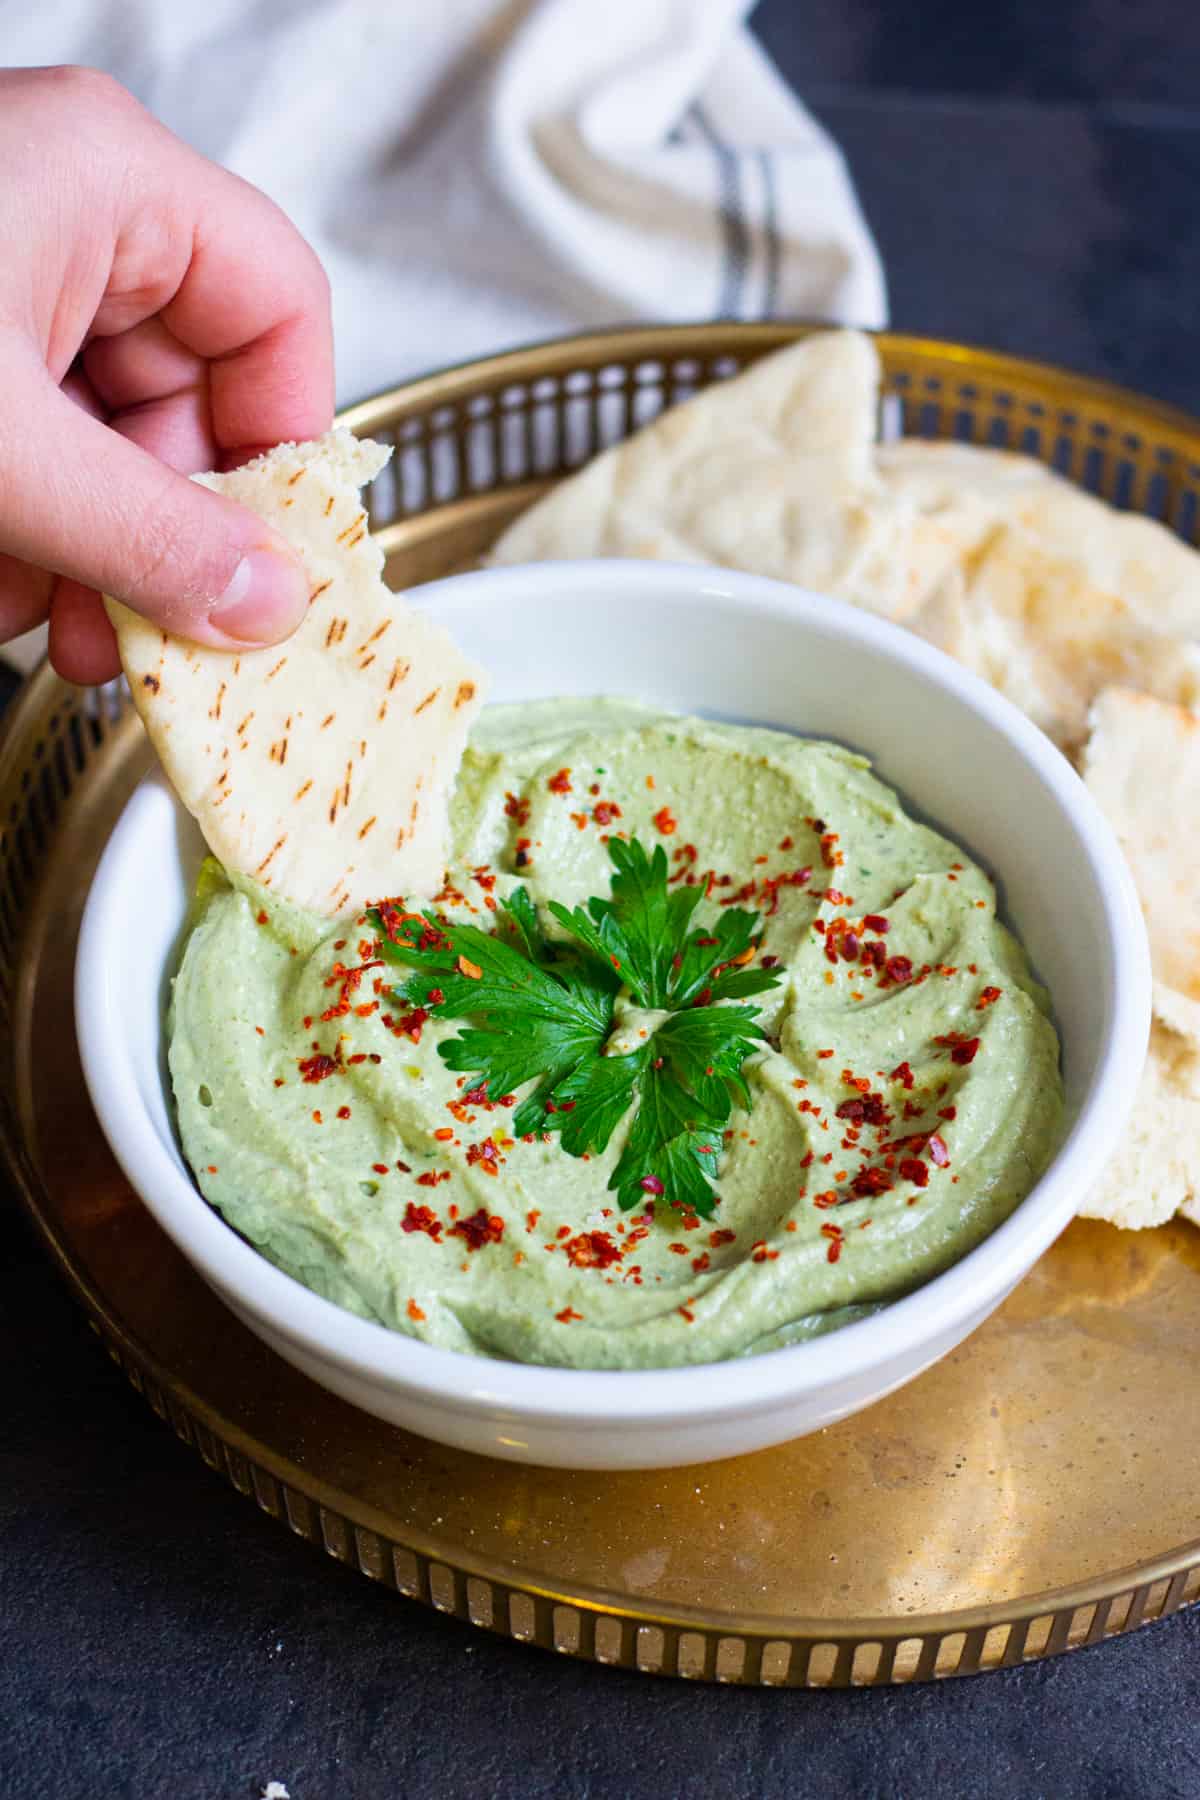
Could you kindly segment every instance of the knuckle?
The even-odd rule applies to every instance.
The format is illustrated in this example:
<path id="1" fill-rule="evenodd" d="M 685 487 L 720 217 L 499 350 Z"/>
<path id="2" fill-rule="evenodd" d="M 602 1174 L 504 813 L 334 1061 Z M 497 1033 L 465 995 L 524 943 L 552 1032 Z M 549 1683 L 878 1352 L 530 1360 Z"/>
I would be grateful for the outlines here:
<path id="1" fill-rule="evenodd" d="M 131 93 L 114 77 L 103 70 L 85 65 L 65 64 L 39 72 L 52 93 L 57 93 L 72 104 L 89 104 L 110 109 L 133 109 L 138 105 Z"/>

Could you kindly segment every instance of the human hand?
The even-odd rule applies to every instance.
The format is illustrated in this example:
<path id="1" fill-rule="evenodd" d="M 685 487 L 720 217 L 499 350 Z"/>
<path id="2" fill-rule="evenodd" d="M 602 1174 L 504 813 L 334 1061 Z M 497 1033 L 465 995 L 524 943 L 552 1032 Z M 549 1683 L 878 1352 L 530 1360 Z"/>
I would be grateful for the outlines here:
<path id="1" fill-rule="evenodd" d="M 329 428 L 334 400 L 328 284 L 318 260 L 283 214 L 263 194 L 183 145 L 111 78 L 84 68 L 0 70 L 0 451 L 0 643 L 50 617 L 50 657 L 63 677 L 88 684 L 119 672 L 116 643 L 97 590 L 112 594 L 171 631 L 203 644 L 232 649 L 277 641 L 297 626 L 309 601 L 305 573 L 284 540 L 248 510 L 185 479 L 194 470 L 232 467 L 281 440 L 310 438 Z"/>

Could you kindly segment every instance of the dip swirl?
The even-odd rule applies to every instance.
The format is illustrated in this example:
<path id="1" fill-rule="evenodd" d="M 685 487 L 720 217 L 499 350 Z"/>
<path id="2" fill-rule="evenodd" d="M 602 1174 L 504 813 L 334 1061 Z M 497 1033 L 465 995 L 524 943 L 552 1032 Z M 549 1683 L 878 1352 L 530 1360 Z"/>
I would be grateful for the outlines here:
<path id="1" fill-rule="evenodd" d="M 754 1353 L 815 1336 L 909 1292 L 959 1259 L 1012 1212 L 1045 1167 L 1057 1142 L 1063 1108 L 1057 1037 L 1021 946 L 997 918 L 993 883 L 955 844 L 911 818 L 863 759 L 837 746 L 776 731 L 673 717 L 623 702 L 566 700 L 487 710 L 466 753 L 452 805 L 452 865 L 437 906 L 450 919 L 483 923 L 505 895 L 524 885 L 551 931 L 547 901 L 573 906 L 609 891 L 608 837 L 617 832 L 665 847 L 675 879 L 706 886 L 696 921 L 718 918 L 723 901 L 760 912 L 758 957 L 784 978 L 757 1002 L 769 1043 L 744 1066 L 755 1105 L 731 1116 L 710 1220 L 658 1203 L 624 1214 L 606 1187 L 627 1133 L 622 1125 L 602 1155 L 573 1159 L 551 1138 L 512 1139 L 512 1106 L 480 1098 L 436 1053 L 459 1026 L 395 1001 L 366 922 L 332 926 L 206 864 L 169 1013 L 169 1062 L 183 1144 L 203 1194 L 261 1253 L 314 1290 L 355 1313 L 447 1348 L 546 1364 L 615 1369 L 691 1364 Z M 657 1022 L 618 1001 L 614 1048 L 626 1048 Z"/>

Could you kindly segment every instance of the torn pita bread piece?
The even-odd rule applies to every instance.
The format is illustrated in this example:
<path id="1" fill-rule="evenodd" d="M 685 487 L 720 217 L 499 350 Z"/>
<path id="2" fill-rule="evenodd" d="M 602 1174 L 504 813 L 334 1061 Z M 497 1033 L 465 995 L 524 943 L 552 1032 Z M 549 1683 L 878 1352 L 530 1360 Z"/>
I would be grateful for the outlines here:
<path id="1" fill-rule="evenodd" d="M 1095 1188 L 1087 1195 L 1079 1210 L 1082 1216 L 1105 1220 L 1123 1229 L 1143 1229 L 1163 1224 L 1178 1213 L 1200 1224 L 1200 1053 L 1156 1019 L 1152 1026 L 1149 1053 L 1130 1117 L 1117 1149 Z"/>
<path id="2" fill-rule="evenodd" d="M 1200 705 L 1200 555 L 1157 521 L 1118 511 L 1030 458 L 965 444 L 907 442 L 880 448 L 879 475 L 893 492 L 911 497 L 958 542 L 945 578 L 905 623 L 997 686 L 1064 748 L 1077 751 L 1086 735 L 1088 709 L 1096 693 L 1109 683 L 1131 686 L 1184 706 Z"/>
<path id="3" fill-rule="evenodd" d="M 914 440 L 874 445 L 881 370 L 874 344 L 860 332 L 840 331 L 812 335 L 668 411 L 556 487 L 501 535 L 490 560 L 501 563 L 607 555 L 715 563 L 785 580 L 832 595 L 905 624 L 997 686 L 1063 747 L 1075 753 L 1086 736 L 1088 707 L 1101 686 L 1122 683 L 1183 705 L 1200 706 L 1200 556 L 1159 522 L 1116 510 L 1030 457 L 969 443 Z"/>
<path id="4" fill-rule="evenodd" d="M 1200 850 L 1192 826 L 1200 779 L 1200 717 L 1130 689 L 1110 688 L 1100 694 L 1091 713 L 1092 730 L 1083 761 L 1084 780 L 1112 824 L 1131 867 L 1147 923 L 1154 974 L 1154 1018 L 1148 1059 L 1133 1112 L 1119 1151 L 1081 1211 L 1127 1228 L 1158 1225 L 1178 1212 L 1200 1223 Z"/>
<path id="5" fill-rule="evenodd" d="M 116 601 L 106 601 L 135 703 L 171 782 L 220 862 L 297 904 L 333 918 L 385 895 L 432 896 L 443 883 L 448 826 L 448 798 L 472 720 L 482 701 L 484 678 L 443 629 L 384 585 L 382 552 L 370 533 L 358 490 L 378 473 L 391 451 L 339 429 L 310 444 L 284 444 L 232 473 L 194 478 L 257 512 L 291 541 L 311 578 L 311 605 L 297 632 L 282 645 L 234 654 L 201 647 L 168 635 Z"/>
<path id="6" fill-rule="evenodd" d="M 676 406 L 563 482 L 521 516 L 499 539 L 488 560 L 502 564 L 570 557 L 617 556 L 720 564 L 790 581 L 895 616 L 914 610 L 942 575 L 945 556 L 956 548 L 938 521 L 928 526 L 911 498 L 889 496 L 873 471 L 880 370 L 875 344 L 860 332 L 840 331 L 811 336 Z"/>
<path id="7" fill-rule="evenodd" d="M 1099 694 L 1091 715 L 1092 729 L 1083 760 L 1083 779 L 1114 828 L 1130 866 L 1147 924 L 1156 989 L 1168 997 L 1161 1004 L 1156 996 L 1156 1013 L 1165 1006 L 1169 1023 L 1187 1033 L 1192 1008 L 1200 1009 L 1200 842 L 1195 825 L 1200 794 L 1200 716 L 1127 689 L 1111 688 Z"/>

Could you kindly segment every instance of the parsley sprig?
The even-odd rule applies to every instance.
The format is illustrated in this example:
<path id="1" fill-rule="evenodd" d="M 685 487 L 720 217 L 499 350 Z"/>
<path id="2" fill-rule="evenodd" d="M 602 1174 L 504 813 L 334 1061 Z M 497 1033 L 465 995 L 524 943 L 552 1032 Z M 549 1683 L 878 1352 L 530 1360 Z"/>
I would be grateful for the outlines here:
<path id="1" fill-rule="evenodd" d="M 639 841 L 611 840 L 612 894 L 570 910 L 553 901 L 547 908 L 568 938 L 549 940 L 526 889 L 519 888 L 497 909 L 495 932 L 449 922 L 430 910 L 416 915 L 385 905 L 371 914 L 385 960 L 414 971 L 393 990 L 397 1000 L 439 1016 L 471 1021 L 438 1051 L 451 1070 L 470 1076 L 465 1091 L 482 1088 L 496 1100 L 532 1081 L 536 1085 L 512 1117 L 515 1134 L 556 1131 L 564 1150 L 575 1156 L 603 1152 L 620 1122 L 636 1106 L 626 1142 L 609 1183 L 625 1211 L 652 1198 L 710 1217 L 724 1129 L 735 1102 L 752 1105 L 742 1065 L 765 1037 L 754 1006 L 723 1004 L 765 992 L 777 984 L 777 974 L 750 966 L 760 921 L 755 913 L 727 908 L 710 930 L 692 925 L 702 886 L 669 886 L 667 860 L 661 845 L 649 856 Z M 628 1053 L 606 1054 L 621 991 L 639 1008 L 666 1015 L 643 1043 Z"/>

